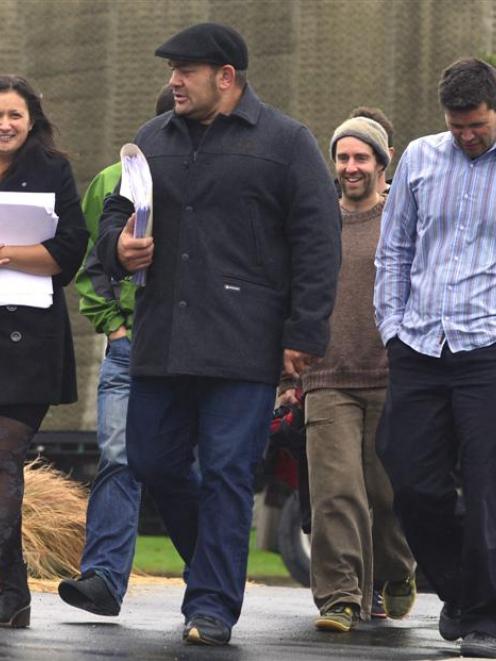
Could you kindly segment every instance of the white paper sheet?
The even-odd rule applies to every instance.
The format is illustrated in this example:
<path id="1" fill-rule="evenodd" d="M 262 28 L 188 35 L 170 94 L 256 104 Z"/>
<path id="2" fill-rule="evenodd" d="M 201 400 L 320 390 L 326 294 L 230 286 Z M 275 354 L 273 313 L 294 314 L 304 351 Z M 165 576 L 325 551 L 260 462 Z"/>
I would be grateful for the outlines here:
<path id="1" fill-rule="evenodd" d="M 13 245 L 34 245 L 51 238 L 55 235 L 58 219 L 54 211 L 55 201 L 55 193 L 0 192 L 0 244 Z M 50 307 L 53 301 L 53 288 L 51 276 L 38 276 L 0 267 L 0 305 L 25 305 L 44 308 Z"/>
<path id="2" fill-rule="evenodd" d="M 152 234 L 153 214 L 152 210 L 153 204 L 153 184 L 150 169 L 146 158 L 138 146 L 132 143 L 127 143 L 122 148 L 120 153 L 122 168 L 122 172 L 120 194 L 131 200 L 135 206 L 136 218 L 134 233 L 135 237 L 141 238 Z M 139 286 L 144 286 L 146 282 L 146 269 L 141 269 L 133 274 L 133 282 Z"/>

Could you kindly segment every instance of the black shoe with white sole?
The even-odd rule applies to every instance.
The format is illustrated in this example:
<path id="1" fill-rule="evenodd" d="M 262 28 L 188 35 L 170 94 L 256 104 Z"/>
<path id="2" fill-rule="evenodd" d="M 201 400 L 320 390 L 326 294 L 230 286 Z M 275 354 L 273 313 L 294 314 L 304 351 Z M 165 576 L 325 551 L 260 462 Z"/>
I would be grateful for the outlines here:
<path id="1" fill-rule="evenodd" d="M 183 633 L 183 640 L 188 643 L 194 644 L 215 646 L 228 645 L 231 635 L 231 631 L 229 627 L 222 622 L 213 617 L 201 615 L 194 615 L 186 624 Z"/>

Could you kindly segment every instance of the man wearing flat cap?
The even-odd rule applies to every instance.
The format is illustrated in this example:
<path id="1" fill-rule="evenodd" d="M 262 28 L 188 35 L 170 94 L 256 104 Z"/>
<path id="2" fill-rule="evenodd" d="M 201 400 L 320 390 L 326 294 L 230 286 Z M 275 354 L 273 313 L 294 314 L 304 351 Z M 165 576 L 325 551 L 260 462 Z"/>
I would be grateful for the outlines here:
<path id="1" fill-rule="evenodd" d="M 340 215 L 336 195 L 324 160 L 308 128 L 261 102 L 246 81 L 248 54 L 244 39 L 234 29 L 210 22 L 186 28 L 157 49 L 156 54 L 169 60 L 176 109 L 145 124 L 135 139 L 149 161 L 154 186 L 153 239 L 133 239 L 134 208 L 125 198 L 114 194 L 107 202 L 100 227 L 99 256 L 111 275 L 118 278 L 148 266 L 147 285 L 137 293 L 127 439 L 129 466 L 153 495 L 170 536 L 189 568 L 182 610 L 186 621 L 183 637 L 187 642 L 214 645 L 227 644 L 242 607 L 252 512 L 254 470 L 264 451 L 281 367 L 293 375 L 324 354 L 340 258 Z M 203 482 L 199 488 L 192 469 L 194 445 L 197 449 Z"/>
<path id="2" fill-rule="evenodd" d="M 373 297 L 375 273 L 374 258 L 380 232 L 381 217 L 386 197 L 379 192 L 379 183 L 390 161 L 387 133 L 379 123 L 364 116 L 346 119 L 335 131 L 330 142 L 330 156 L 335 165 L 342 195 L 340 203 L 343 220 L 342 246 L 343 256 L 335 306 L 331 318 L 332 336 L 323 361 L 302 372 L 301 383 L 305 397 L 307 450 L 312 518 L 311 553 L 311 585 L 314 601 L 320 612 L 314 624 L 320 631 L 347 632 L 356 626 L 360 619 L 367 620 L 371 617 L 373 602 L 373 577 L 384 586 L 384 605 L 386 614 L 394 618 L 403 618 L 412 607 L 415 596 L 415 563 L 393 511 L 393 494 L 388 478 L 375 451 L 375 434 L 385 399 L 388 374 L 386 354 L 374 322 Z M 283 380 L 281 403 L 291 402 L 294 393 L 292 380 Z M 373 613 L 378 614 L 378 602 Z"/>

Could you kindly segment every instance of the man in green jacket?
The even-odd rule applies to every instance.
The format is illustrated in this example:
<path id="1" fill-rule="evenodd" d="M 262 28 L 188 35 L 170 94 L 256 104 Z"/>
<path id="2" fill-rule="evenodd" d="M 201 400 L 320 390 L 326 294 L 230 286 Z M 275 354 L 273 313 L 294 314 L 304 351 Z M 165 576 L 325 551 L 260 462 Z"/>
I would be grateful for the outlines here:
<path id="1" fill-rule="evenodd" d="M 114 191 L 121 178 L 121 163 L 116 163 L 107 167 L 94 178 L 85 195 L 82 203 L 90 238 L 86 258 L 76 278 L 76 287 L 80 295 L 80 312 L 89 319 L 97 333 L 104 333 L 107 338 L 106 354 L 101 366 L 98 390 L 98 420 L 97 438 L 101 455 L 97 474 L 92 486 L 88 505 L 86 529 L 86 541 L 81 560 L 81 576 L 77 579 L 63 580 L 59 586 L 59 594 L 67 604 L 101 615 L 118 615 L 126 589 L 133 562 L 139 515 L 141 488 L 128 468 L 125 441 L 126 416 L 130 382 L 129 369 L 131 339 L 136 287 L 129 278 L 118 282 L 105 275 L 95 250 L 99 222 L 106 197 Z M 157 98 L 156 115 L 162 114 L 173 107 L 173 98 L 170 90 L 167 86 Z"/>

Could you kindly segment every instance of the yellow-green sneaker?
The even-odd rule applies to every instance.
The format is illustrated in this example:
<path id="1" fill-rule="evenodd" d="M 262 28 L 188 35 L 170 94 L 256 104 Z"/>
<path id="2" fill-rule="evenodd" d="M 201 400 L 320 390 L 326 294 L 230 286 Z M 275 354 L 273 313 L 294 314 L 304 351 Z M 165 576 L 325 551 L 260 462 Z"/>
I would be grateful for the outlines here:
<path id="1" fill-rule="evenodd" d="M 409 577 L 400 581 L 386 581 L 384 585 L 382 594 L 383 598 L 383 604 L 386 615 L 392 619 L 402 619 L 409 613 L 413 606 L 416 596 L 416 583 L 414 577 Z"/>
<path id="2" fill-rule="evenodd" d="M 359 620 L 359 607 L 355 604 L 339 603 L 330 607 L 321 614 L 315 621 L 315 627 L 320 630 L 343 632 L 347 632 L 356 626 Z"/>

